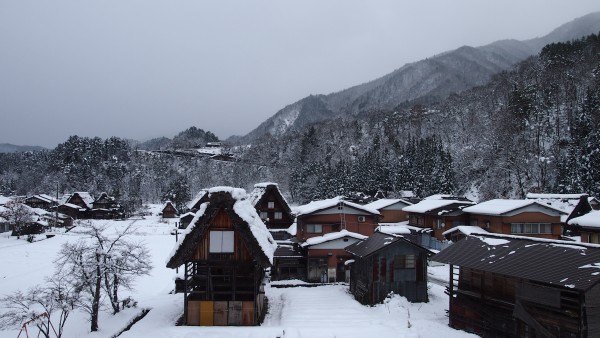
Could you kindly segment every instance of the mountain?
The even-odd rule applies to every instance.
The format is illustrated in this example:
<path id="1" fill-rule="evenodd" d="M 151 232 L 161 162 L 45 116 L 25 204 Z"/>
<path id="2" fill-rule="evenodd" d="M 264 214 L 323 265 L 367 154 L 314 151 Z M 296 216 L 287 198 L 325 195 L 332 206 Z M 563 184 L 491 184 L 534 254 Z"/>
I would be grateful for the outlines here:
<path id="1" fill-rule="evenodd" d="M 0 153 L 11 153 L 20 152 L 33 151 L 37 151 L 44 150 L 45 148 L 38 146 L 23 146 L 10 144 L 6 143 L 2 143 L 1 145 L 0 143 Z"/>
<path id="2" fill-rule="evenodd" d="M 407 64 L 396 70 L 378 79 L 327 95 L 311 95 L 285 107 L 245 136 L 234 139 L 240 143 L 248 143 L 267 133 L 277 137 L 291 130 L 297 130 L 308 124 L 325 120 L 342 115 L 357 115 L 370 110 L 391 110 L 402 104 L 414 104 L 438 102 L 453 93 L 458 93 L 473 87 L 487 83 L 493 75 L 509 69 L 517 63 L 539 52 L 543 46 L 553 42 L 567 41 L 600 31 L 600 12 L 595 12 L 574 20 L 561 26 L 544 36 L 524 41 L 512 40 L 502 40 L 478 48 L 466 46 L 416 62 Z"/>
<path id="3" fill-rule="evenodd" d="M 205 146 L 209 142 L 219 142 L 219 138 L 213 133 L 209 131 L 205 131 L 194 126 L 193 126 L 176 135 L 172 140 L 166 137 L 156 138 L 143 142 L 137 144 L 138 149 L 151 150 L 179 149 L 190 148 L 196 148 Z"/>

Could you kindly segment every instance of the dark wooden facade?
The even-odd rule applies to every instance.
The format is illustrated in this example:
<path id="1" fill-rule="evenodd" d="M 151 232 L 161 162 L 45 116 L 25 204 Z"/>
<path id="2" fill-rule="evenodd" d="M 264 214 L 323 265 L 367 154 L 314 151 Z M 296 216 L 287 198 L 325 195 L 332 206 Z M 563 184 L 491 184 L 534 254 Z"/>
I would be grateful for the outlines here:
<path id="1" fill-rule="evenodd" d="M 410 207 L 405 208 L 409 218 L 409 225 L 412 226 L 431 230 L 431 236 L 440 241 L 445 240 L 443 233 L 448 230 L 456 226 L 468 224 L 469 220 L 468 215 L 463 212 L 462 208 L 473 204 L 469 202 L 458 202 L 434 208 L 421 212 L 411 211 Z"/>
<path id="2" fill-rule="evenodd" d="M 269 258 L 265 255 L 248 224 L 233 211 L 234 199 L 227 192 L 211 193 L 207 208 L 190 233 L 186 235 L 177 251 L 170 259 L 167 266 L 173 269 L 184 264 L 184 279 L 178 283 L 178 290 L 184 293 L 184 316 L 186 325 L 220 326 L 225 325 L 235 326 L 256 325 L 264 312 L 264 270 L 271 265 Z M 233 235 L 231 250 L 217 253 L 211 251 L 211 239 L 214 233 L 228 233 Z M 274 239 L 270 238 L 269 243 L 275 247 Z"/>
<path id="3" fill-rule="evenodd" d="M 450 264 L 449 305 L 449 323 L 452 327 L 475 333 L 485 337 L 600 337 L 600 282 L 595 265 L 600 259 L 600 248 L 559 241 L 554 242 L 496 236 L 469 236 L 434 256 L 432 260 Z"/>
<path id="4" fill-rule="evenodd" d="M 288 229 L 292 224 L 294 220 L 289 206 L 278 188 L 277 184 L 271 183 L 263 183 L 255 185 L 253 192 L 250 195 L 251 202 L 254 206 L 257 212 L 265 223 L 268 229 L 278 230 L 281 229 Z"/>
<path id="5" fill-rule="evenodd" d="M 173 206 L 172 202 L 168 201 L 165 205 L 162 210 L 162 218 L 176 218 L 177 216 L 177 209 Z"/>
<path id="6" fill-rule="evenodd" d="M 90 212 L 91 217 L 95 219 L 115 219 L 124 218 L 125 216 L 123 207 L 118 203 L 115 198 L 110 196 L 106 193 L 102 193 L 92 204 L 92 209 Z"/>
<path id="7" fill-rule="evenodd" d="M 179 229 L 186 229 L 192 221 L 195 216 L 195 213 L 191 212 L 189 212 L 185 214 L 181 216 L 180 215 Z"/>
<path id="8" fill-rule="evenodd" d="M 271 272 L 271 280 L 292 280 L 290 279 L 306 280 L 306 275 L 307 261 L 306 252 L 298 244 L 285 244 L 283 245 L 279 245 L 274 255 L 274 263 Z"/>
<path id="9" fill-rule="evenodd" d="M 34 208 L 38 208 L 46 210 L 50 210 L 57 205 L 57 200 L 48 196 L 44 195 L 35 195 L 29 197 L 24 200 L 24 204 L 28 205 L 30 207 Z"/>
<path id="10" fill-rule="evenodd" d="M 350 275 L 350 291 L 358 301 L 364 304 L 373 305 L 381 302 L 392 292 L 405 297 L 411 302 L 428 302 L 427 281 L 427 258 L 434 253 L 402 237 L 376 232 L 366 240 L 352 245 L 345 249 L 354 256 L 355 261 L 352 265 Z"/>

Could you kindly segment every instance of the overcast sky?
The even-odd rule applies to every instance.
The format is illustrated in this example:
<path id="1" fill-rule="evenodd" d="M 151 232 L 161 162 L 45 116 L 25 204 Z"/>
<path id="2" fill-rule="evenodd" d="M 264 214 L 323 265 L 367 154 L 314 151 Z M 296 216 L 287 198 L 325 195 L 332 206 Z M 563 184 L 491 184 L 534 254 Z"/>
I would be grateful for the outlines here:
<path id="1" fill-rule="evenodd" d="M 143 140 L 161 136 L 170 137 L 192 125 L 211 131 L 221 138 L 248 133 L 284 106 L 311 94 L 327 94 L 377 78 L 405 64 L 465 45 L 480 46 L 500 39 L 513 38 L 521 40 L 542 36 L 564 23 L 600 9 L 599 0 L 516 0 L 494 1 L 472 0 L 386 1 L 319 0 L 283 1 L 115 0 L 51 0 L 0 0 L 0 143 L 53 147 L 74 135 L 106 138 L 112 136 Z"/>

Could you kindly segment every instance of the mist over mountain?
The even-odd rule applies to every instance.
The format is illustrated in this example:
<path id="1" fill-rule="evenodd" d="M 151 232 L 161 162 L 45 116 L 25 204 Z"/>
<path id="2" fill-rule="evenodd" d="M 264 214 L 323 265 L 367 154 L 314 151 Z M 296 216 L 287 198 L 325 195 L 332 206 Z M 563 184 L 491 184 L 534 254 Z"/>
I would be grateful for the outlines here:
<path id="1" fill-rule="evenodd" d="M 13 153 L 18 152 L 35 151 L 39 151 L 44 149 L 46 149 L 40 146 L 27 146 L 15 145 L 7 143 L 3 143 L 1 144 L 0 145 L 0 153 Z"/>
<path id="2" fill-rule="evenodd" d="M 374 110 L 393 109 L 404 104 L 426 104 L 438 102 L 453 93 L 458 93 L 473 87 L 487 83 L 493 75 L 509 69 L 517 63 L 539 52 L 543 46 L 553 42 L 567 41 L 600 31 L 600 12 L 589 14 L 560 26 L 545 36 L 523 41 L 513 40 L 501 40 L 482 47 L 472 47 L 466 46 L 416 62 L 407 64 L 396 70 L 375 80 L 327 95 L 313 95 L 286 106 L 245 136 L 232 138 L 229 140 L 241 143 L 250 143 L 260 136 L 268 133 L 278 137 L 291 130 L 298 130 L 308 124 L 333 118 L 342 115 L 355 115 Z"/>

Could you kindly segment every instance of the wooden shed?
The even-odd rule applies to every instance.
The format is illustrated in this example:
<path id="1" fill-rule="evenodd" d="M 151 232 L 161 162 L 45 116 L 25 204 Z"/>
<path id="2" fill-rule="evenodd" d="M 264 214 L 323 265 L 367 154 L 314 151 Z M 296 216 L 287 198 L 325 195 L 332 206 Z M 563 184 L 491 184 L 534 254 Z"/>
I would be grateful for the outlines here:
<path id="1" fill-rule="evenodd" d="M 162 218 L 176 218 L 178 211 L 175 207 L 171 201 L 167 201 L 163 207 L 162 212 Z"/>
<path id="2" fill-rule="evenodd" d="M 168 261 L 167 268 L 177 268 L 183 265 L 184 277 L 181 290 L 184 294 L 184 318 L 186 325 L 219 326 L 257 325 L 265 310 L 263 282 L 266 268 L 271 266 L 276 245 L 272 237 L 248 201 L 244 189 L 220 188 L 209 189 L 209 200 L 200 206 L 197 221 L 189 226 L 187 234 L 181 238 L 176 249 Z"/>
<path id="3" fill-rule="evenodd" d="M 449 303 L 449 326 L 488 337 L 600 337 L 600 245 L 505 235 L 490 235 L 467 236 L 431 258 L 435 261 L 450 264 Z"/>
<path id="4" fill-rule="evenodd" d="M 372 305 L 382 302 L 387 296 L 391 292 L 404 296 L 411 302 L 428 302 L 427 283 L 427 258 L 434 253 L 400 236 L 376 232 L 367 239 L 348 246 L 345 250 L 354 256 L 355 261 L 352 265 L 350 276 L 350 291 L 358 301 L 364 304 Z"/>

